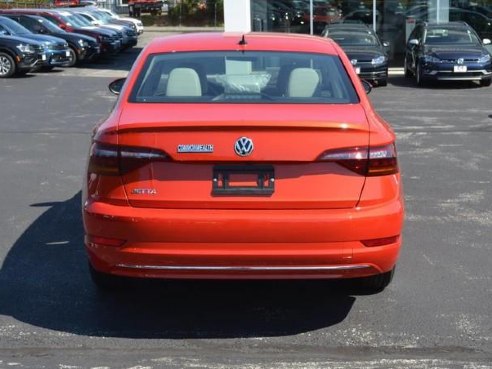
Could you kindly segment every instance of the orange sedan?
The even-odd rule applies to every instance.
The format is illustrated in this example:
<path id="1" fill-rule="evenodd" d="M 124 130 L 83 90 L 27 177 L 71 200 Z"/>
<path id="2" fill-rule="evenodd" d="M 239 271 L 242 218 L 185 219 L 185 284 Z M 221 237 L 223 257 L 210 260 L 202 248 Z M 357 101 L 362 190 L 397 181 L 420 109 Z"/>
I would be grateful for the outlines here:
<path id="1" fill-rule="evenodd" d="M 331 40 L 312 36 L 258 33 L 237 34 L 207 33 L 179 35 L 156 39 L 143 50 L 126 79 L 114 81 L 109 88 L 120 96 L 110 116 L 95 129 L 90 151 L 82 201 L 86 248 L 93 280 L 101 287 L 115 286 L 127 277 L 178 279 L 298 279 L 361 278 L 372 290 L 382 290 L 391 281 L 400 250 L 404 208 L 394 135 L 390 127 L 374 110 L 366 94 L 371 88 L 361 82 L 343 51 Z"/>

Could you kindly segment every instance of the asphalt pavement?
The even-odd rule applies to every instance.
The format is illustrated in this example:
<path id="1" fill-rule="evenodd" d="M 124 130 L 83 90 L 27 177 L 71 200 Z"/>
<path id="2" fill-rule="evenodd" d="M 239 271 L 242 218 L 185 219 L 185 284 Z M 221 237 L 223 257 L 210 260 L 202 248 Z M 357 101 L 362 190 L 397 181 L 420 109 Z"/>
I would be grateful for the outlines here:
<path id="1" fill-rule="evenodd" d="M 481 88 L 472 83 L 451 83 L 423 88 L 393 72 L 387 87 L 375 88 L 370 95 L 376 110 L 393 125 L 396 134 L 407 208 L 403 248 L 393 283 L 382 293 L 366 295 L 342 283 L 317 281 L 253 282 L 196 282 L 148 283 L 118 294 L 101 294 L 90 282 L 83 245 L 80 197 L 82 178 L 92 127 L 108 114 L 115 100 L 106 87 L 112 79 L 125 76 L 139 51 L 139 46 L 107 62 L 0 81 L 0 368 L 108 368 L 148 369 L 165 368 L 453 368 L 481 369 L 492 368 L 492 184 L 492 88 Z M 142 37 L 142 44 L 153 37 L 169 34 L 149 31 Z"/>

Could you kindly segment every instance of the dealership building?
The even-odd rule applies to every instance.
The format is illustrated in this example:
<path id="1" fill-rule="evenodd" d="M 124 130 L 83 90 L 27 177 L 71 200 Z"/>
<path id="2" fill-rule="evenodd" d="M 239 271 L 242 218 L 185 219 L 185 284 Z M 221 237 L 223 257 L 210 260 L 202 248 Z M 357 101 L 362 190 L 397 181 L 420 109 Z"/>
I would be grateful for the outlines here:
<path id="1" fill-rule="evenodd" d="M 224 14 L 225 30 L 242 32 L 255 31 L 264 31 L 320 34 L 328 22 L 346 22 L 365 23 L 374 29 L 379 35 L 381 39 L 390 43 L 390 59 L 393 65 L 401 64 L 406 42 L 416 23 L 420 20 L 435 22 L 460 21 L 465 21 L 477 30 L 481 38 L 490 37 L 487 32 L 492 32 L 491 15 L 492 17 L 492 0 L 332 0 L 224 0 Z M 488 5 L 491 14 L 486 15 L 478 9 L 487 9 Z M 477 27 L 484 31 L 483 35 Z"/>

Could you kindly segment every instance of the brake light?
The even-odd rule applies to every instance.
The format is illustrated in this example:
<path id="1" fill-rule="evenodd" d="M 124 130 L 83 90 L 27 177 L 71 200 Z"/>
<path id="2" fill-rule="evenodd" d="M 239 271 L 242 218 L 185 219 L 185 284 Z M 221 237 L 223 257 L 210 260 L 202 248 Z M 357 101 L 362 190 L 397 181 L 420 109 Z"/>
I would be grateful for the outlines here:
<path id="1" fill-rule="evenodd" d="M 399 172 L 395 143 L 382 146 L 368 147 L 358 147 L 330 150 L 323 153 L 319 158 L 320 161 L 334 162 L 358 174 L 366 176 L 378 176 L 394 174 Z"/>
<path id="2" fill-rule="evenodd" d="M 151 148 L 131 147 L 126 147 L 96 143 L 91 146 L 88 170 L 89 173 L 93 173 L 111 176 L 123 175 L 148 164 L 152 162 L 165 161 L 170 158 L 165 153 Z"/>

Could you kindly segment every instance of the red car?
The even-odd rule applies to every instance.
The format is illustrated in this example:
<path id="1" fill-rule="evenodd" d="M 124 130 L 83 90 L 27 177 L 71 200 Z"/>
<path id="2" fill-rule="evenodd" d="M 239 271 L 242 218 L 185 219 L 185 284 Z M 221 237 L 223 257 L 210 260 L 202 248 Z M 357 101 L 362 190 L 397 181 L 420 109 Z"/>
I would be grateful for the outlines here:
<path id="1" fill-rule="evenodd" d="M 374 110 L 358 77 L 343 51 L 331 40 L 312 36 L 259 33 L 238 34 L 205 33 L 180 35 L 155 39 L 140 54 L 122 87 L 119 98 L 109 118 L 95 129 L 90 151 L 82 201 L 86 248 L 94 281 L 102 287 L 116 286 L 128 277 L 179 279 L 297 279 L 360 278 L 368 288 L 381 291 L 391 280 L 400 249 L 404 208 L 394 135 L 390 127 Z M 109 87 L 117 93 L 123 80 L 116 80 Z"/>

